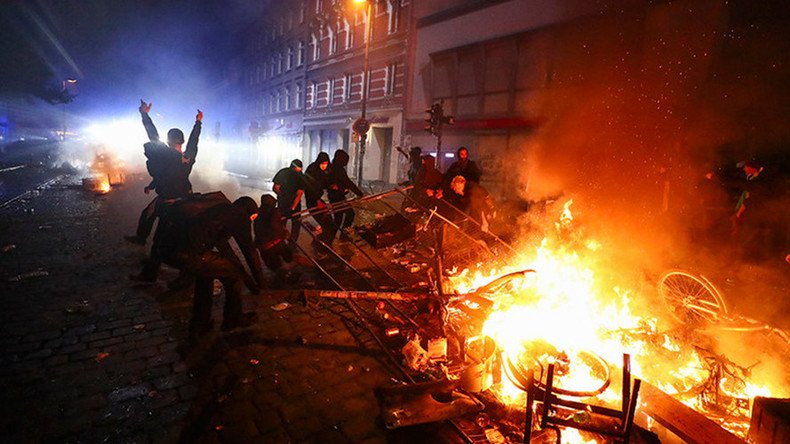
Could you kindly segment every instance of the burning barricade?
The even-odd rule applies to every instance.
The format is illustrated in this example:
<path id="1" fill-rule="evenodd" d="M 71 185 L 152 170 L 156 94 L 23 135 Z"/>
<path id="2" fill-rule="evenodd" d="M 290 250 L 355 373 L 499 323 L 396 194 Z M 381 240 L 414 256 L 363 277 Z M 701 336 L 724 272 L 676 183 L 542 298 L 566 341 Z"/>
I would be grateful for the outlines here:
<path id="1" fill-rule="evenodd" d="M 687 272 L 670 271 L 637 293 L 607 277 L 600 243 L 585 237 L 575 226 L 568 200 L 544 239 L 531 249 L 512 250 L 493 235 L 474 231 L 475 224 L 433 207 L 404 214 L 415 226 L 408 245 L 379 246 L 369 241 L 360 243 L 390 251 L 390 262 L 408 269 L 417 261 L 429 266 L 399 275 L 375 259 L 370 249 L 360 252 L 374 265 L 365 271 L 355 269 L 351 259 L 343 261 L 371 291 L 342 290 L 341 273 L 330 274 L 341 291 L 307 291 L 305 297 L 343 299 L 385 351 L 403 383 L 380 390 L 382 417 L 390 428 L 451 419 L 456 429 L 472 443 L 484 436 L 488 442 L 525 442 L 531 439 L 574 442 L 603 442 L 614 439 L 627 439 L 635 425 L 648 429 L 658 424 L 677 438 L 692 441 L 738 442 L 747 435 L 754 396 L 783 396 L 781 379 L 755 378 L 755 363 L 738 364 L 722 348 L 712 327 L 730 326 L 730 331 L 766 333 L 787 347 L 787 335 L 760 323 L 734 316 L 727 309 L 723 297 L 707 279 Z M 374 274 L 385 275 L 394 291 L 377 291 L 387 286 L 376 284 Z M 427 276 L 426 286 L 409 281 L 414 275 Z M 638 298 L 650 300 L 650 304 L 635 304 Z"/>

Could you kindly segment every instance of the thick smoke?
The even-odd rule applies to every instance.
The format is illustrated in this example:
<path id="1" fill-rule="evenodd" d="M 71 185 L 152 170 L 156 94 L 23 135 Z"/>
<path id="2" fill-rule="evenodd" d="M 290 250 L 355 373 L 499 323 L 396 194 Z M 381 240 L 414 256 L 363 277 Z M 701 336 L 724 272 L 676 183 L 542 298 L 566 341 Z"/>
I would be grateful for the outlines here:
<path id="1" fill-rule="evenodd" d="M 617 241 L 617 250 L 633 248 L 632 255 L 643 266 L 659 268 L 688 260 L 689 237 L 699 235 L 710 208 L 736 206 L 719 182 L 739 174 L 734 164 L 744 160 L 756 160 L 767 168 L 761 180 L 786 183 L 788 170 L 777 153 L 788 142 L 788 87 L 779 80 L 790 74 L 787 62 L 788 42 L 780 36 L 788 23 L 772 15 L 770 10 L 747 16 L 744 5 L 709 1 L 705 2 L 674 2 L 652 7 L 645 12 L 572 24 L 570 29 L 548 33 L 556 46 L 550 86 L 541 98 L 543 123 L 533 143 L 524 149 L 532 167 L 522 182 L 528 199 L 540 199 L 562 193 L 567 197 L 575 197 L 574 210 L 608 238 Z M 714 173 L 712 186 L 705 177 L 706 172 Z M 725 235 L 720 247 L 731 248 Z M 770 197 L 786 209 L 786 201 Z"/>

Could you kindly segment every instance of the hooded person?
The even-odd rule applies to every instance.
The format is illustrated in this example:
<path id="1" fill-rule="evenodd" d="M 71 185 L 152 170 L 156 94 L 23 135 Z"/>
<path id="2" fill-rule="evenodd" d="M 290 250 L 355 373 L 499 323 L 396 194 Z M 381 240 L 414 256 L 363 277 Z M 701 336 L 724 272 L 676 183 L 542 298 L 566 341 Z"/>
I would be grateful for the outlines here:
<path id="1" fill-rule="evenodd" d="M 443 195 L 442 187 L 443 181 L 443 177 L 441 173 L 435 166 L 435 158 L 431 155 L 423 155 L 421 158 L 421 166 L 415 178 L 414 184 L 415 196 L 419 203 L 426 206 L 431 206 L 431 199 L 441 199 Z"/>
<path id="2" fill-rule="evenodd" d="M 349 160 L 349 155 L 343 150 L 337 150 L 334 155 L 331 165 L 328 184 L 328 195 L 329 201 L 333 204 L 337 204 L 346 201 L 346 194 L 350 191 L 359 197 L 363 196 L 363 192 L 359 188 L 348 176 L 346 170 Z M 346 209 L 335 213 L 334 221 L 337 229 L 343 230 L 352 226 L 355 216 L 354 210 L 350 206 Z M 335 238 L 333 234 L 329 241 Z M 343 233 L 341 237 L 346 237 Z"/>
<path id="3" fill-rule="evenodd" d="M 278 277 L 283 277 L 279 273 L 284 262 L 290 264 L 293 260 L 293 254 L 289 248 L 286 241 L 290 236 L 286 227 L 286 221 L 277 205 L 275 198 L 268 194 L 261 196 L 261 204 L 258 210 L 257 215 L 253 223 L 253 227 L 255 235 L 255 244 L 262 257 L 264 264 L 271 270 L 278 273 Z"/>
<path id="4" fill-rule="evenodd" d="M 291 219 L 291 241 L 297 241 L 299 236 L 301 225 L 300 217 L 293 217 L 294 213 L 299 213 L 301 209 L 301 200 L 305 190 L 305 181 L 302 172 L 302 161 L 299 159 L 294 159 L 289 166 L 278 171 L 273 178 L 273 189 L 277 196 L 277 205 L 285 219 Z"/>
<path id="5" fill-rule="evenodd" d="M 192 318 L 190 322 L 190 336 L 193 340 L 212 329 L 211 312 L 214 279 L 219 279 L 225 290 L 225 299 L 222 331 L 250 325 L 254 320 L 254 313 L 243 313 L 240 293 L 244 284 L 255 294 L 265 283 L 260 262 L 255 250 L 250 228 L 252 216 L 257 213 L 257 206 L 252 198 L 244 196 L 233 202 L 217 200 L 209 205 L 200 200 L 185 199 L 167 207 L 161 216 L 160 224 L 155 234 L 152 249 L 166 263 L 184 272 L 194 280 L 194 298 Z M 251 277 L 229 243 L 232 238 L 246 261 L 246 266 L 252 273 Z"/>
<path id="6" fill-rule="evenodd" d="M 457 176 L 463 176 L 466 181 L 479 184 L 481 175 L 482 174 L 477 164 L 469 159 L 469 151 L 467 147 L 461 146 L 457 151 L 457 160 L 453 162 L 445 173 L 445 178 L 448 183 Z"/>
<path id="7" fill-rule="evenodd" d="M 315 161 L 308 166 L 305 172 L 305 199 L 307 207 L 314 218 L 321 228 L 321 232 L 318 236 L 319 240 L 326 242 L 331 240 L 334 236 L 336 229 L 332 218 L 326 209 L 327 206 L 323 199 L 324 191 L 329 188 L 330 167 L 329 169 L 330 160 L 329 155 L 325 152 L 320 152 Z"/>

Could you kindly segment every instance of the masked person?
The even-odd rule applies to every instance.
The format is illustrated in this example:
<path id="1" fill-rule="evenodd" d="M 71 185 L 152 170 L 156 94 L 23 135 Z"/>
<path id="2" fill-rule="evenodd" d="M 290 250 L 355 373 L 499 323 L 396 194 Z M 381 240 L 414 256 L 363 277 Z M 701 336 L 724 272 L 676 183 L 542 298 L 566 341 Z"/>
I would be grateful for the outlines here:
<path id="1" fill-rule="evenodd" d="M 414 191 L 413 195 L 419 204 L 428 207 L 434 207 L 436 199 L 441 199 L 443 196 L 442 183 L 443 185 L 443 177 L 440 171 L 435 167 L 435 158 L 431 155 L 423 155 L 421 158 L 421 166 L 414 180 Z"/>
<path id="2" fill-rule="evenodd" d="M 298 240 L 301 224 L 300 218 L 292 216 L 301 210 L 301 201 L 305 188 L 304 178 L 302 172 L 302 161 L 298 159 L 294 159 L 289 166 L 278 171 L 273 178 L 273 189 L 277 196 L 277 206 L 280 210 L 283 216 L 291 219 L 291 240 L 295 242 Z"/>
<path id="3" fill-rule="evenodd" d="M 160 141 L 158 132 L 149 115 L 152 105 L 141 100 L 139 109 L 149 140 L 144 146 L 144 152 L 147 159 L 146 166 L 152 180 L 144 189 L 145 195 L 153 191 L 158 195 L 143 210 L 139 218 L 135 235 L 123 236 L 127 241 L 140 245 L 145 245 L 162 205 L 170 200 L 181 198 L 192 192 L 192 187 L 189 177 L 197 155 L 199 138 L 201 131 L 203 114 L 199 109 L 185 151 L 182 148 L 184 141 L 184 134 L 179 128 L 173 128 L 168 131 L 166 144 Z"/>
<path id="4" fill-rule="evenodd" d="M 349 155 L 343 150 L 337 150 L 331 163 L 329 176 L 328 197 L 331 204 L 339 204 L 346 201 L 346 195 L 350 190 L 359 197 L 363 196 L 363 192 L 359 188 L 347 175 L 346 168 L 349 161 Z M 352 207 L 348 205 L 348 209 L 336 212 L 334 217 L 335 225 L 339 230 L 344 230 L 352 226 L 355 217 L 355 213 Z M 341 232 L 341 239 L 348 239 L 347 235 Z"/>
<path id="5" fill-rule="evenodd" d="M 457 176 L 463 176 L 466 181 L 479 184 L 481 175 L 481 172 L 477 165 L 474 161 L 469 160 L 469 152 L 466 147 L 462 146 L 457 151 L 458 160 L 452 163 L 444 175 L 447 183 Z"/>
<path id="6" fill-rule="evenodd" d="M 293 260 L 293 254 L 287 243 L 289 233 L 286 227 L 286 221 L 276 204 L 276 200 L 270 195 L 266 194 L 261 197 L 261 204 L 253 224 L 256 247 L 260 253 L 264 263 L 270 270 L 274 271 L 279 279 L 284 280 L 288 277 L 282 270 L 283 262 L 290 264 Z"/>
<path id="7" fill-rule="evenodd" d="M 337 229 L 332 218 L 328 212 L 326 203 L 323 200 L 323 193 L 329 186 L 329 178 L 330 172 L 329 165 L 330 161 L 328 153 L 320 152 L 315 161 L 308 166 L 304 173 L 305 183 L 305 198 L 306 204 L 312 216 L 321 228 L 321 232 L 318 236 L 318 239 L 324 242 L 331 242 Z"/>
<path id="8" fill-rule="evenodd" d="M 153 252 L 165 263 L 179 269 L 194 280 L 194 301 L 189 330 L 191 339 L 195 339 L 212 329 L 211 311 L 214 279 L 219 279 L 225 289 L 225 302 L 221 330 L 226 331 L 250 325 L 254 321 L 255 313 L 243 313 L 240 294 L 244 284 L 253 293 L 257 293 L 265 283 L 260 262 L 255 250 L 250 228 L 252 216 L 257 213 L 258 208 L 253 199 L 245 196 L 238 199 L 231 204 L 227 199 L 205 202 L 197 196 L 181 200 L 165 208 L 160 218 L 160 223 L 154 236 Z M 253 276 L 249 276 L 240 259 L 228 243 L 232 239 L 236 242 Z"/>

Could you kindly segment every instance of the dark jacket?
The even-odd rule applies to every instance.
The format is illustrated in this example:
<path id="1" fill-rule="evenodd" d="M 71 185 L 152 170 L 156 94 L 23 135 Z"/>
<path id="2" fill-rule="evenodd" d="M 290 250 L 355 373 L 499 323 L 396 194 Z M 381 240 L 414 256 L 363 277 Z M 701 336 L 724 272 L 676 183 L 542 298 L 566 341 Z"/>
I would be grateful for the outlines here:
<path id="1" fill-rule="evenodd" d="M 289 234 L 286 228 L 286 220 L 281 211 L 273 205 L 273 198 L 271 204 L 266 204 L 262 202 L 258 215 L 253 224 L 255 236 L 255 242 L 256 246 L 263 249 L 267 249 L 288 238 Z"/>
<path id="2" fill-rule="evenodd" d="M 422 163 L 414 181 L 415 190 L 422 194 L 427 190 L 431 190 L 435 192 L 442 188 L 443 177 L 440 171 L 435 166 L 435 158 L 429 155 L 425 155 L 421 157 Z"/>
<path id="3" fill-rule="evenodd" d="M 353 181 L 347 176 L 346 167 L 349 161 L 349 155 L 343 150 L 337 150 L 334 155 L 331 165 L 331 170 L 329 174 L 329 181 L 328 194 L 330 201 L 336 202 L 344 199 L 348 191 L 352 191 L 356 195 L 361 197 L 363 193 Z"/>
<path id="4" fill-rule="evenodd" d="M 329 157 L 327 153 L 321 151 L 318 155 L 315 161 L 309 165 L 305 171 L 305 198 L 308 208 L 315 206 L 318 200 L 322 197 L 323 193 L 329 186 L 329 175 L 330 169 L 325 170 L 321 170 L 320 164 L 324 162 L 329 162 Z"/>
<path id="5" fill-rule="evenodd" d="M 191 259 L 200 257 L 203 253 L 216 249 L 226 259 L 237 265 L 242 273 L 246 276 L 246 271 L 229 244 L 229 240 L 233 237 L 259 286 L 263 286 L 264 282 L 260 261 L 255 250 L 250 228 L 250 220 L 242 209 L 226 201 L 203 206 L 191 196 L 166 207 L 160 218 L 160 224 L 154 237 L 154 250 L 165 262 L 177 268 Z"/>
<path id="6" fill-rule="evenodd" d="M 277 196 L 278 207 L 286 211 L 290 211 L 293 204 L 297 196 L 299 190 L 305 191 L 305 182 L 303 174 L 292 167 L 288 167 L 280 170 L 276 173 L 273 179 L 273 183 L 280 186 Z"/>
<path id="7" fill-rule="evenodd" d="M 459 159 L 452 163 L 445 173 L 445 178 L 448 183 L 455 177 L 459 175 L 464 177 L 469 182 L 480 183 L 481 171 L 474 161 L 467 158 L 465 161 Z M 461 150 L 459 147 L 459 153 Z"/>
<path id="8" fill-rule="evenodd" d="M 192 191 L 192 186 L 189 177 L 197 155 L 199 138 L 202 126 L 201 121 L 196 121 L 190 134 L 185 150 L 182 154 L 160 141 L 158 132 L 151 119 L 147 113 L 142 113 L 142 120 L 150 141 L 144 145 L 144 151 L 147 159 L 146 166 L 153 180 L 148 187 L 155 190 L 159 196 L 168 199 L 184 197 Z"/>

